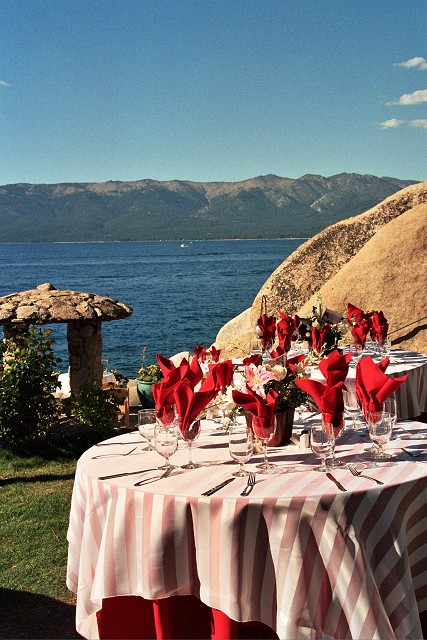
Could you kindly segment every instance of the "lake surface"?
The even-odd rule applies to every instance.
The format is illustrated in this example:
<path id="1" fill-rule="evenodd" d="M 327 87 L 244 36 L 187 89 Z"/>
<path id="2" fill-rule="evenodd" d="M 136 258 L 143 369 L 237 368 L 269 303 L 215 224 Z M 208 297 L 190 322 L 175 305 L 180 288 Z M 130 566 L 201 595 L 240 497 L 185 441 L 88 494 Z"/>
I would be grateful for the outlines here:
<path id="1" fill-rule="evenodd" d="M 195 345 L 204 344 L 207 348 L 213 343 L 220 328 L 251 305 L 258 291 L 271 274 L 304 240 L 297 239 L 280 240 L 194 241 L 183 247 L 177 242 L 0 244 L 0 296 L 35 288 L 38 284 L 49 282 L 59 289 L 67 289 L 93 293 L 112 297 L 133 307 L 133 314 L 127 319 L 103 323 L 103 357 L 108 358 L 110 368 L 117 369 L 129 377 L 136 377 L 141 363 L 141 348 L 147 345 L 147 363 L 154 362 L 156 352 L 169 356 L 184 350 L 192 351 Z M 56 343 L 54 352 L 64 360 L 58 369 L 65 371 L 68 366 L 66 324 L 50 325 Z"/>

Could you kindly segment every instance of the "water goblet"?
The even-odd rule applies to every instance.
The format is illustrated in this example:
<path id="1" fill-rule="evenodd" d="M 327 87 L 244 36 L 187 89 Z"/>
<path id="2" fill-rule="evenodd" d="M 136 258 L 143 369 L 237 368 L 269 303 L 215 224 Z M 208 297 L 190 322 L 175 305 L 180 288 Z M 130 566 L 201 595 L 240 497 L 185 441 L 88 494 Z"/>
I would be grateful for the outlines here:
<path id="1" fill-rule="evenodd" d="M 166 425 L 158 422 L 156 425 L 154 435 L 154 447 L 156 451 L 166 459 L 165 464 L 159 467 L 159 469 L 166 470 L 170 468 L 172 469 L 177 468 L 171 464 L 169 458 L 176 452 L 178 445 L 178 429 L 177 424 L 173 422 Z"/>
<path id="2" fill-rule="evenodd" d="M 154 409 L 143 409 L 138 411 L 138 430 L 140 434 L 144 439 L 148 441 L 149 445 L 142 450 L 146 451 L 153 451 L 152 441 L 154 437 L 154 433 L 157 422 L 156 419 L 156 413 Z"/>
<path id="3" fill-rule="evenodd" d="M 392 428 L 392 430 L 397 421 L 397 405 L 395 396 L 393 395 L 388 398 L 388 399 L 384 401 L 384 412 L 388 413 L 390 415 L 390 419 Z"/>
<path id="4" fill-rule="evenodd" d="M 336 439 L 339 437 L 344 427 L 345 421 L 343 412 L 339 412 L 334 414 L 322 413 L 322 425 L 324 430 L 330 439 L 331 447 L 331 460 L 329 464 L 330 468 L 336 468 L 344 465 L 344 462 L 336 459 L 335 454 Z"/>
<path id="5" fill-rule="evenodd" d="M 183 439 L 186 443 L 188 448 L 189 454 L 189 459 L 188 463 L 182 466 L 183 469 L 195 469 L 200 467 L 201 465 L 192 461 L 192 447 L 193 443 L 197 438 L 200 434 L 201 424 L 200 418 L 197 419 L 191 422 L 187 428 L 182 423 L 182 421 L 178 418 L 179 429 Z"/>
<path id="6" fill-rule="evenodd" d="M 310 432 L 310 440 L 312 452 L 321 460 L 320 466 L 314 468 L 315 471 L 320 472 L 327 472 L 332 468 L 326 465 L 326 458 L 332 455 L 332 447 L 331 440 L 321 424 L 317 423 L 317 424 L 312 425 Z"/>
<path id="7" fill-rule="evenodd" d="M 254 415 L 252 421 L 252 426 L 254 433 L 259 441 L 261 442 L 264 458 L 263 462 L 257 466 L 261 473 L 271 474 L 279 472 L 279 471 L 276 465 L 268 461 L 267 444 L 273 437 L 275 433 L 277 424 L 275 415 L 274 415 L 261 419 Z"/>
<path id="8" fill-rule="evenodd" d="M 349 428 L 354 430 L 358 428 L 357 420 L 360 414 L 360 408 L 356 393 L 352 391 L 343 390 L 344 409 L 346 414 L 351 418 L 352 422 Z"/>
<path id="9" fill-rule="evenodd" d="M 246 421 L 243 422 L 234 420 L 229 431 L 229 453 L 232 458 L 239 463 L 239 469 L 231 475 L 238 477 L 244 477 L 250 474 L 244 468 L 244 464 L 252 457 L 254 449 L 253 437 L 251 429 L 247 426 Z"/>
<path id="10" fill-rule="evenodd" d="M 303 425 L 304 421 L 302 417 L 304 412 L 308 410 L 307 404 L 303 403 L 297 407 L 295 407 L 295 412 L 297 413 L 297 417 L 294 421 L 294 425 Z"/>
<path id="11" fill-rule="evenodd" d="M 354 361 L 355 366 L 358 363 L 362 356 L 364 349 L 363 345 L 360 343 L 354 343 L 351 349 L 352 355 L 352 362 Z"/>
<path id="12" fill-rule="evenodd" d="M 371 409 L 367 404 L 363 404 L 363 412 L 368 429 L 368 433 L 370 436 L 370 426 L 380 421 L 383 417 L 384 409 Z M 371 447 L 366 447 L 364 451 L 372 455 L 374 455 L 377 449 L 376 443 L 371 439 L 372 445 Z"/>
<path id="13" fill-rule="evenodd" d="M 372 442 L 376 445 L 376 449 L 371 454 L 375 459 L 380 458 L 386 458 L 390 456 L 384 451 L 384 446 L 390 439 L 392 431 L 392 426 L 389 413 L 383 412 L 381 418 L 377 421 L 369 423 L 369 434 Z"/>

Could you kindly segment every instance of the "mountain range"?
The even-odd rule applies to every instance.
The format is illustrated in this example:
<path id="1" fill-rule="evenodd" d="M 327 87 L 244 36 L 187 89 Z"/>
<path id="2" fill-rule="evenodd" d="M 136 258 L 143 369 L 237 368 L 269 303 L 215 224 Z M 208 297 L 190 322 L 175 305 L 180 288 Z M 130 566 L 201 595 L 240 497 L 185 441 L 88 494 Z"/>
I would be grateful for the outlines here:
<path id="1" fill-rule="evenodd" d="M 158 181 L 149 179 L 129 182 L 113 181 L 98 183 L 16 184 L 0 186 L 0 242 L 105 241 L 259 238 L 310 237 L 333 223 L 365 211 L 399 190 L 417 182 L 370 175 L 342 173 L 329 177 L 307 174 L 295 180 L 268 174 L 239 182 Z"/>

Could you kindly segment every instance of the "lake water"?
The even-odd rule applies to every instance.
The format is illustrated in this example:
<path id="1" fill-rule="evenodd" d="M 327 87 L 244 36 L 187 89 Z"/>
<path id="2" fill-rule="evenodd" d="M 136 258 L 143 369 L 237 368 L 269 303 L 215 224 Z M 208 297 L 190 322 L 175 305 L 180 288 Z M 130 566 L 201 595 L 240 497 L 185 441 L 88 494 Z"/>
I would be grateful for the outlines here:
<path id="1" fill-rule="evenodd" d="M 184 350 L 192 351 L 195 345 L 203 344 L 207 347 L 213 343 L 220 328 L 251 305 L 256 294 L 271 274 L 303 241 L 299 239 L 280 240 L 194 241 L 183 247 L 177 242 L 2 244 L 0 248 L 0 296 L 33 288 L 42 283 L 49 282 L 59 289 L 68 289 L 110 296 L 133 307 L 133 314 L 127 319 L 103 323 L 103 357 L 108 358 L 110 367 L 115 368 L 130 377 L 136 377 L 141 361 L 141 347 L 147 345 L 147 363 L 154 362 L 156 352 L 169 356 Z M 64 372 L 68 366 L 66 324 L 50 325 L 56 343 L 54 352 L 64 360 L 59 368 Z"/>

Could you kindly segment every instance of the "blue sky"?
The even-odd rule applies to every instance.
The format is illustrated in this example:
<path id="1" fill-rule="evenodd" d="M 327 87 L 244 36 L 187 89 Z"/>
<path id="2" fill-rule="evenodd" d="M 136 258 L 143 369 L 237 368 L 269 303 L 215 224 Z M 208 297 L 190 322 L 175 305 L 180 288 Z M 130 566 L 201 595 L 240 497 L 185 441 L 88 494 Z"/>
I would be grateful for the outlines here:
<path id="1" fill-rule="evenodd" d="M 423 0 L 228 0 L 1 0 L 0 81 L 0 184 L 19 183 L 96 182 L 108 180 L 171 179 L 202 181 L 237 181 L 270 173 L 294 179 L 308 173 L 328 176 L 345 171 L 419 180 L 427 180 L 427 2 Z"/>

